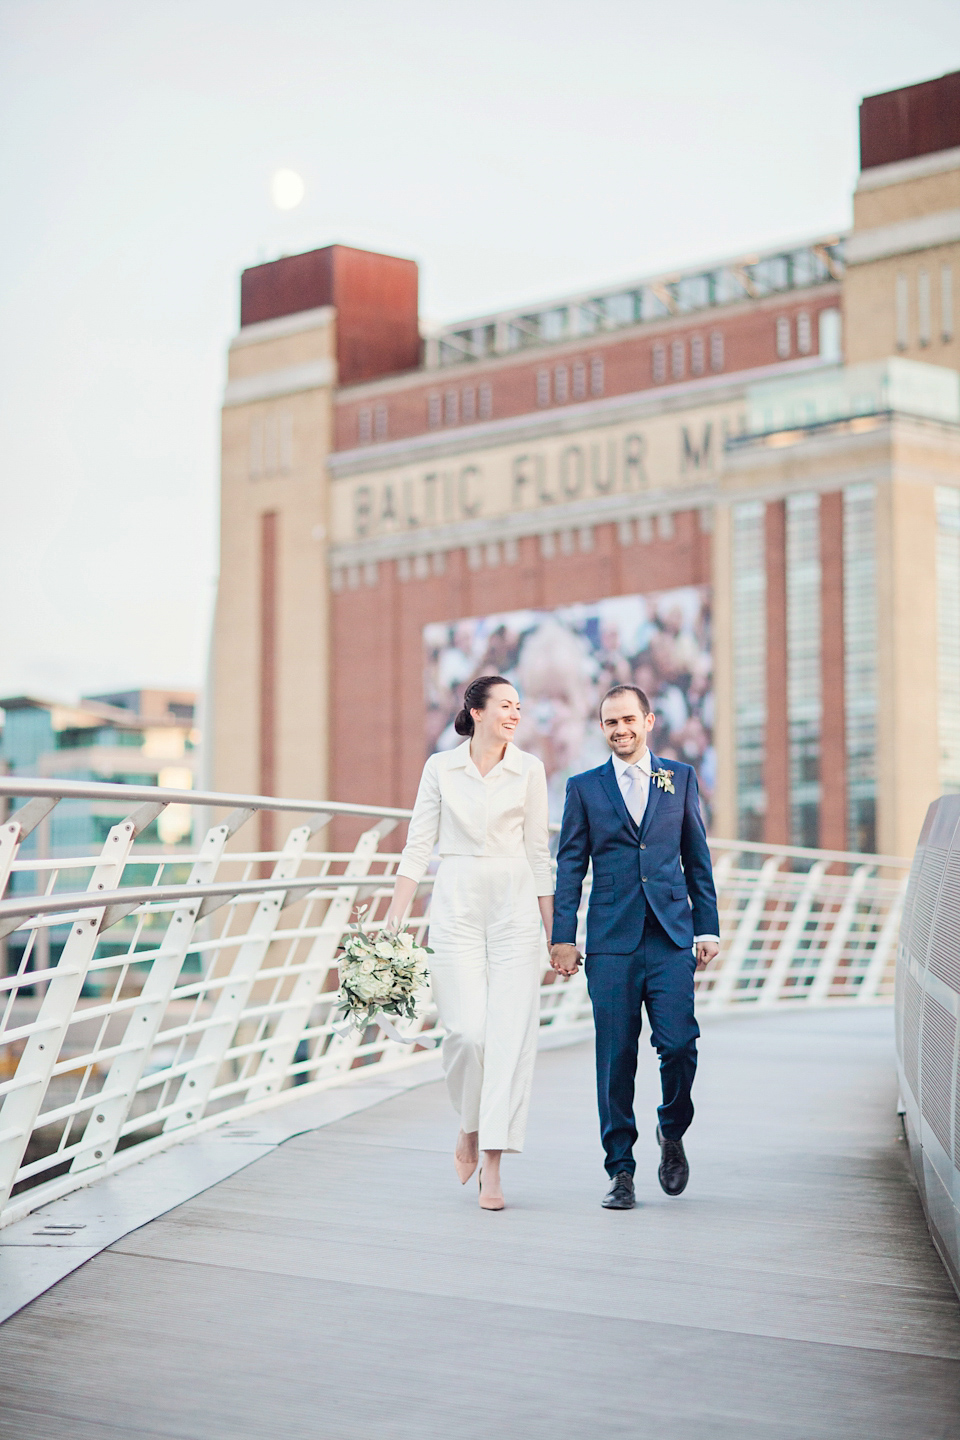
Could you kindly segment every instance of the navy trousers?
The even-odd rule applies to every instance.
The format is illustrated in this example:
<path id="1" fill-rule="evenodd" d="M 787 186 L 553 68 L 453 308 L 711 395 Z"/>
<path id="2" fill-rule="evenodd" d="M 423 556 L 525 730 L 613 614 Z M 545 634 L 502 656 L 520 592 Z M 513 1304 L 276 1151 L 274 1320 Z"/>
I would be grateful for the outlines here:
<path id="1" fill-rule="evenodd" d="M 646 1007 L 652 1043 L 659 1055 L 663 1099 L 658 1111 L 661 1133 L 668 1139 L 681 1139 L 693 1119 L 691 1091 L 696 1069 L 698 1028 L 694 1013 L 694 979 L 696 964 L 693 952 L 676 946 L 648 910 L 640 945 L 632 954 L 587 954 L 585 968 L 595 1021 L 598 1104 L 607 1173 L 611 1176 L 625 1170 L 633 1175 L 635 1166 L 632 1150 L 638 1134 L 633 1109 L 642 1005 Z"/>

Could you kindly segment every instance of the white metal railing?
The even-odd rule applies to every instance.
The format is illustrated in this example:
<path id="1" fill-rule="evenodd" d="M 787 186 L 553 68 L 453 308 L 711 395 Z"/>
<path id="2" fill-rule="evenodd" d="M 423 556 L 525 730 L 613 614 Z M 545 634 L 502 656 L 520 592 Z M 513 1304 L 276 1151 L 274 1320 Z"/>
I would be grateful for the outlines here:
<path id="1" fill-rule="evenodd" d="M 345 1034 L 335 1029 L 336 953 L 358 904 L 368 905 L 367 922 L 377 925 L 385 912 L 400 852 L 380 845 L 410 814 L 409 810 L 127 786 L 0 778 L 0 800 L 13 808 L 0 831 L 0 1012 L 0 1224 L 191 1134 L 271 1105 L 380 1070 L 421 1063 L 432 1051 L 392 1040 L 377 1025 Z M 720 899 L 723 951 L 697 981 L 701 1008 L 886 1000 L 892 995 L 894 950 L 908 860 L 712 840 Z M 61 800 L 106 803 L 119 815 L 97 855 L 47 857 L 33 853 L 37 829 Z M 544 950 L 541 1026 L 573 1038 L 589 1028 L 590 1008 L 583 974 L 564 984 L 548 969 Z M 135 842 L 169 804 L 193 806 L 207 833 L 190 853 Z M 280 850 L 242 848 L 244 826 L 264 810 L 293 822 Z M 406 1032 L 433 1039 L 438 1025 L 430 1004 Z M 432 878 L 419 891 L 417 929 L 426 929 Z M 351 837 L 337 850 L 320 846 L 330 823 Z"/>

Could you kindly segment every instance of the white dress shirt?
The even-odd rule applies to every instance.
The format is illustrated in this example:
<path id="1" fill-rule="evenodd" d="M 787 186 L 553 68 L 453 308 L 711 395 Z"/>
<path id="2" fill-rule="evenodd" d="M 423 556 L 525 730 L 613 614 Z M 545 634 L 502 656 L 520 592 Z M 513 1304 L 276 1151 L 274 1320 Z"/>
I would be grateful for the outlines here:
<path id="1" fill-rule="evenodd" d="M 626 807 L 639 828 L 648 803 L 651 780 L 651 757 L 649 748 L 645 747 L 639 760 L 633 763 L 628 763 L 615 754 L 611 757 Z M 713 942 L 719 944 L 719 936 L 705 934 L 694 937 L 694 944 L 705 942 Z"/>
<path id="2" fill-rule="evenodd" d="M 645 747 L 639 761 L 629 764 L 614 753 L 612 758 L 619 785 L 629 812 L 639 827 L 648 803 L 651 771 L 651 758 L 649 749 Z"/>
<path id="3" fill-rule="evenodd" d="M 427 869 L 434 847 L 438 845 L 440 857 L 453 856 L 516 858 L 526 856 L 532 869 L 538 897 L 552 896 L 555 888 L 549 846 L 547 785 L 544 767 L 540 760 L 508 742 L 503 759 L 483 777 L 471 758 L 468 740 L 453 750 L 431 754 L 425 765 L 397 874 L 419 882 Z"/>

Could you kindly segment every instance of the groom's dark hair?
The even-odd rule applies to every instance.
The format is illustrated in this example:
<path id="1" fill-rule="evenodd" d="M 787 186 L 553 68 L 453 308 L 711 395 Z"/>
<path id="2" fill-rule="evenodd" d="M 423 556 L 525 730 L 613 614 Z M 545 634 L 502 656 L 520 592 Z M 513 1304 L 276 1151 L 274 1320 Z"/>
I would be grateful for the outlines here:
<path id="1" fill-rule="evenodd" d="M 603 697 L 600 703 L 600 717 L 602 721 L 602 711 L 603 705 L 606 701 L 626 692 L 632 692 L 636 696 L 645 716 L 651 713 L 651 706 L 647 696 L 643 690 L 636 685 L 621 683 L 610 688 Z"/>

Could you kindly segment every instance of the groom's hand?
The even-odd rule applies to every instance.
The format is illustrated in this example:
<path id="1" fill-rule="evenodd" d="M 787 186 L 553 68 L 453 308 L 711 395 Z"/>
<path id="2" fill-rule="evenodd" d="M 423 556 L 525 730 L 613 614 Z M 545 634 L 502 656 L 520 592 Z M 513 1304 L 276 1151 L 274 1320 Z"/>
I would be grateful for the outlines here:
<path id="1" fill-rule="evenodd" d="M 579 967 L 581 958 L 579 950 L 575 944 L 565 943 L 560 943 L 550 946 L 550 965 L 557 973 L 567 977 L 574 975 Z"/>
<path id="2" fill-rule="evenodd" d="M 698 971 L 704 969 L 719 953 L 719 944 L 713 941 L 702 941 L 697 944 L 696 951 L 696 955 L 697 963 L 696 967 Z"/>

